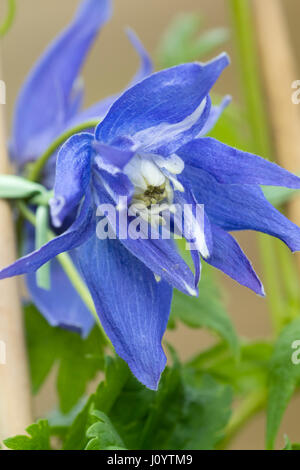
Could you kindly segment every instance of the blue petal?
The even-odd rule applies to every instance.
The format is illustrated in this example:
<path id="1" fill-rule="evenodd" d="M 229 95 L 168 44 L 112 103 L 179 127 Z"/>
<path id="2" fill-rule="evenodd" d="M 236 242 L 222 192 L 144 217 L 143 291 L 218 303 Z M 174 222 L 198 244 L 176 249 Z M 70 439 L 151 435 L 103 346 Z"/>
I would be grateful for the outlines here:
<path id="1" fill-rule="evenodd" d="M 155 152 L 163 155 L 171 153 L 186 142 L 197 136 L 208 118 L 210 110 L 210 99 L 208 95 L 211 88 L 223 70 L 229 63 L 227 55 L 223 54 L 209 64 L 200 64 L 194 63 L 182 65 L 165 70 L 152 75 L 127 91 L 114 103 L 104 120 L 99 124 L 96 130 L 96 139 L 105 143 L 111 143 L 117 136 L 126 136 L 132 138 L 137 147 L 149 152 Z"/>
<path id="2" fill-rule="evenodd" d="M 133 86 L 145 78 L 153 72 L 153 67 L 152 60 L 137 36 L 131 29 L 127 29 L 127 34 L 140 59 L 141 64 L 137 72 L 122 93 L 127 89 Z M 70 122 L 69 127 L 72 127 L 79 123 L 84 122 L 88 120 L 100 120 L 104 118 L 113 103 L 119 98 L 121 94 L 120 93 L 113 95 L 106 98 L 93 105 L 80 113 Z"/>
<path id="3" fill-rule="evenodd" d="M 144 79 L 148 76 L 153 72 L 153 65 L 152 60 L 145 48 L 136 34 L 131 28 L 127 28 L 127 35 L 131 43 L 135 49 L 137 53 L 140 58 L 141 63 L 139 69 L 132 79 L 127 88 L 129 88 L 135 85 Z"/>
<path id="4" fill-rule="evenodd" d="M 93 141 L 93 148 L 97 153 L 96 162 L 99 168 L 109 171 L 113 174 L 122 170 L 123 170 L 127 163 L 130 161 L 134 154 L 133 150 L 124 150 L 113 146 L 109 146 L 96 141 Z"/>
<path id="5" fill-rule="evenodd" d="M 95 219 L 94 208 L 91 202 L 91 197 L 88 193 L 75 221 L 66 232 L 50 241 L 39 249 L 17 260 L 16 262 L 0 271 L 0 279 L 4 279 L 6 278 L 33 272 L 37 270 L 44 264 L 58 255 L 63 252 L 71 250 L 81 245 L 92 235 L 95 230 Z"/>
<path id="6" fill-rule="evenodd" d="M 172 288 L 164 281 L 156 282 L 152 272 L 126 250 L 118 240 L 109 240 L 101 241 L 94 237 L 77 250 L 78 258 L 83 275 L 91 293 L 101 322 L 107 334 L 115 347 L 117 354 L 124 359 L 137 379 L 149 388 L 156 390 L 162 372 L 166 363 L 166 358 L 161 345 L 162 338 L 166 328 L 170 310 L 172 294 Z"/>
<path id="7" fill-rule="evenodd" d="M 35 273 L 31 273 L 26 276 L 27 288 L 34 303 L 51 326 L 64 328 L 81 334 L 84 338 L 88 336 L 94 324 L 94 319 L 90 312 L 78 294 L 58 261 L 54 259 L 50 262 L 51 278 L 51 287 L 49 291 L 39 288 L 36 283 L 36 277 Z"/>
<path id="8" fill-rule="evenodd" d="M 54 191 L 54 197 L 50 202 L 52 220 L 54 227 L 60 227 L 66 217 L 80 202 L 86 191 L 90 181 L 91 175 L 91 158 L 94 152 L 92 148 L 92 143 L 94 138 L 92 134 L 84 133 L 74 135 L 68 139 L 66 143 L 61 148 L 58 154 L 56 166 L 56 171 Z"/>
<path id="9" fill-rule="evenodd" d="M 212 138 L 207 137 L 193 140 L 179 149 L 176 153 L 190 166 L 204 170 L 215 178 L 219 183 L 230 184 L 245 184 L 264 185 L 281 186 L 298 189 L 300 188 L 300 178 L 275 164 L 255 155 L 235 149 L 220 142 Z"/>
<path id="10" fill-rule="evenodd" d="M 149 237 L 150 233 L 147 234 L 148 238 L 143 238 L 133 239 L 129 232 L 130 224 L 134 218 L 128 217 L 126 212 L 124 217 L 120 217 L 121 221 L 120 224 L 115 224 L 115 220 L 113 220 L 110 212 L 107 213 L 107 219 L 115 231 L 121 242 L 129 251 L 132 254 L 141 261 L 156 275 L 167 281 L 171 285 L 181 291 L 189 295 L 197 296 L 198 292 L 195 288 L 195 281 L 193 273 L 180 256 L 172 239 L 155 239 Z M 107 192 L 95 180 L 95 186 L 98 199 L 98 204 L 114 204 L 114 202 L 109 196 Z"/>
<path id="11" fill-rule="evenodd" d="M 74 109 L 74 98 L 72 94 L 74 83 L 80 71 L 83 62 L 100 28 L 109 18 L 111 14 L 111 0 L 85 0 L 81 5 L 73 21 L 51 45 L 40 59 L 28 77 L 19 95 L 15 112 L 11 146 L 12 158 L 22 164 L 35 158 L 44 151 L 54 137 L 62 131 L 70 117 L 70 107 Z"/>
<path id="12" fill-rule="evenodd" d="M 198 252 L 205 258 L 209 257 L 213 250 L 213 245 L 211 231 L 210 222 L 205 212 L 205 208 L 200 205 L 197 206 L 197 202 L 192 191 L 189 189 L 187 184 L 185 184 L 185 189 L 184 193 L 177 191 L 174 192 L 174 203 L 182 207 L 182 214 L 179 215 L 179 221 L 175 212 L 174 219 L 175 223 L 179 223 L 183 230 L 183 235 L 188 242 L 193 244 Z"/>
<path id="13" fill-rule="evenodd" d="M 93 317 L 78 294 L 58 261 L 55 259 L 50 262 L 51 283 L 51 287 L 49 291 L 38 287 L 36 281 L 36 277 L 35 273 L 31 273 L 26 276 L 26 282 L 31 297 L 34 303 L 42 314 L 52 326 L 59 326 L 80 333 L 84 338 L 88 335 L 94 324 Z M 31 230 L 26 236 L 26 252 L 29 253 L 34 249 L 34 234 Z"/>
<path id="14" fill-rule="evenodd" d="M 186 165 L 184 171 L 184 175 L 192 186 L 196 198 L 199 203 L 205 205 L 205 209 L 211 222 L 227 231 L 244 230 L 253 230 L 269 234 L 282 240 L 293 251 L 300 251 L 300 228 L 291 222 L 278 211 L 266 200 L 260 187 L 248 185 L 229 185 L 217 183 L 214 177 L 202 170 Z"/>
<path id="15" fill-rule="evenodd" d="M 213 243 L 213 252 L 211 256 L 205 260 L 207 263 L 222 271 L 240 284 L 249 288 L 259 295 L 264 296 L 264 289 L 250 262 L 245 255 L 238 244 L 230 234 L 215 225 L 212 225 Z"/>
<path id="16" fill-rule="evenodd" d="M 197 137 L 201 137 L 206 135 L 213 129 L 223 112 L 231 102 L 231 96 L 227 95 L 223 99 L 219 106 L 211 106 L 211 110 L 207 121 Z"/>

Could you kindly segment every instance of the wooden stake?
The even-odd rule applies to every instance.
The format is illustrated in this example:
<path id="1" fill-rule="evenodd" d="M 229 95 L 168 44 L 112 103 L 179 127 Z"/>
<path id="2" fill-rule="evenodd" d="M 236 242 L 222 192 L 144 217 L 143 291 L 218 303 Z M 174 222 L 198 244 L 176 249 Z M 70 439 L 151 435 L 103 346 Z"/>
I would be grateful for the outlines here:
<path id="1" fill-rule="evenodd" d="M 0 280 L 0 440 L 13 435 L 23 433 L 25 429 L 32 421 L 30 383 L 29 379 L 23 327 L 23 318 L 17 279 Z M 14 226 L 11 207 L 6 201 L 0 200 L 0 268 L 4 267 L 15 261 L 16 257 Z M 9 173 L 9 163 L 7 155 L 4 115 L 4 105 L 0 103 L 0 174 Z"/>
<path id="2" fill-rule="evenodd" d="M 292 83 L 300 77 L 296 69 L 295 62 L 290 42 L 288 29 L 281 0 L 252 0 L 257 29 L 259 46 L 261 57 L 261 65 L 265 83 L 266 95 L 269 107 L 269 112 L 278 163 L 288 170 L 299 174 L 300 170 L 300 106 L 292 103 L 292 95 L 295 91 L 292 87 Z M 289 203 L 289 214 L 294 223 L 300 226 L 300 196 Z M 299 262 L 300 268 L 300 256 L 297 254 Z"/>

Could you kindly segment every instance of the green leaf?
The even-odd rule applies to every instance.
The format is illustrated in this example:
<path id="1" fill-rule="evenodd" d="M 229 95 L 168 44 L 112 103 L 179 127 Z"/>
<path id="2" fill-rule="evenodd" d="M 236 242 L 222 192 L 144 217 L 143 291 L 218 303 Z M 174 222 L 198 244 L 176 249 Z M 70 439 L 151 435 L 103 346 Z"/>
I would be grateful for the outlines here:
<path id="1" fill-rule="evenodd" d="M 269 369 L 269 364 L 273 349 L 272 345 L 266 342 L 255 342 L 248 344 L 242 342 L 239 360 L 237 361 L 225 344 L 220 344 L 199 354 L 190 362 L 190 366 L 195 369 L 200 376 L 204 374 L 209 374 L 219 381 L 225 384 L 229 384 L 239 396 L 245 396 L 259 389 L 265 389 L 267 385 Z"/>
<path id="2" fill-rule="evenodd" d="M 130 372 L 127 365 L 121 358 L 106 357 L 105 380 L 100 383 L 95 394 L 91 395 L 85 406 L 74 421 L 69 430 L 64 443 L 64 450 L 81 450 L 86 447 L 88 440 L 86 436 L 86 431 L 91 424 L 91 419 L 90 412 L 94 409 L 100 410 L 108 415 L 110 412 L 122 390 L 130 376 Z"/>
<path id="3" fill-rule="evenodd" d="M 47 420 L 41 420 L 26 428 L 26 432 L 30 435 L 28 436 L 24 435 L 20 435 L 6 439 L 4 442 L 7 448 L 14 450 L 50 450 L 50 429 Z"/>
<path id="4" fill-rule="evenodd" d="M 281 450 L 300 450 L 300 444 L 298 443 L 291 443 L 291 442 L 288 436 L 285 435 L 285 447 Z"/>
<path id="5" fill-rule="evenodd" d="M 44 193 L 46 191 L 44 187 L 37 183 L 32 182 L 24 178 L 18 176 L 12 175 L 0 175 L 0 198 L 7 199 L 11 199 L 28 198 L 38 194 Z"/>
<path id="6" fill-rule="evenodd" d="M 267 415 L 267 449 L 273 449 L 275 441 L 284 412 L 295 390 L 297 383 L 300 379 L 300 366 L 292 362 L 292 357 L 295 352 L 293 346 L 295 342 L 300 340 L 300 319 L 298 318 L 284 328 L 281 333 L 275 345 L 274 351 L 271 360 L 269 378 L 269 391 Z"/>
<path id="7" fill-rule="evenodd" d="M 99 386 L 95 394 L 91 397 L 70 428 L 63 449 L 106 448 L 113 446 L 124 449 L 196 449 L 213 448 L 220 438 L 229 418 L 232 398 L 231 388 L 226 385 L 218 384 L 212 377 L 206 376 L 202 378 L 192 376 L 190 369 L 186 371 L 178 363 L 164 371 L 159 387 L 158 392 L 147 389 L 133 377 L 124 361 L 118 358 L 114 359 L 108 358 L 106 378 Z M 95 417 L 91 414 L 96 410 L 105 414 L 100 417 L 100 425 L 94 427 Z M 91 443 L 91 439 L 96 439 Z"/>
<path id="8" fill-rule="evenodd" d="M 88 382 L 92 380 L 98 371 L 103 370 L 104 364 L 104 353 L 105 341 L 98 328 L 94 328 L 86 339 L 82 339 L 79 334 L 67 331 L 60 328 L 53 328 L 47 322 L 39 313 L 33 305 L 26 307 L 25 314 L 29 358 L 32 383 L 34 394 L 38 391 L 55 363 L 59 365 L 58 372 L 57 385 L 60 402 L 60 408 L 65 413 L 69 412 L 77 403 L 85 392 Z"/>
<path id="9" fill-rule="evenodd" d="M 205 265 L 202 270 L 202 278 L 199 287 L 199 298 L 186 296 L 180 292 L 175 290 L 173 300 L 171 314 L 171 328 L 179 320 L 191 328 L 207 328 L 215 332 L 228 343 L 233 352 L 237 355 L 239 351 L 239 344 L 236 332 L 232 322 L 226 311 L 221 299 L 221 294 L 215 281 L 211 269 Z"/>
<path id="10" fill-rule="evenodd" d="M 153 397 L 153 402 L 142 436 L 141 449 L 190 449 L 213 449 L 222 436 L 223 431 L 230 417 L 230 407 L 232 400 L 232 395 L 230 387 L 218 384 L 211 377 L 206 376 L 199 380 L 195 380 L 191 373 L 187 374 L 180 366 L 175 366 L 164 373 L 163 379 L 158 391 Z"/>
<path id="11" fill-rule="evenodd" d="M 192 382 L 180 365 L 177 364 L 171 368 L 167 368 L 164 372 L 157 392 L 146 389 L 132 377 L 130 377 L 108 415 L 116 430 L 123 440 L 127 448 L 132 449 L 201 449 L 212 448 L 221 436 L 221 432 L 225 427 L 229 419 L 232 396 L 230 387 L 218 384 L 210 377 L 205 377 L 202 381 Z"/>
<path id="12" fill-rule="evenodd" d="M 90 414 L 97 419 L 97 422 L 93 424 L 88 428 L 87 433 L 87 437 L 89 440 L 85 450 L 126 450 L 124 444 L 122 440 L 114 428 L 109 418 L 104 413 L 97 410 L 95 410 Z"/>
<path id="13" fill-rule="evenodd" d="M 287 188 L 277 187 L 267 186 L 269 187 L 264 187 L 262 188 L 265 196 L 268 200 L 269 202 L 275 206 L 279 206 L 288 202 L 299 193 L 299 190 L 295 190 Z"/>
<path id="14" fill-rule="evenodd" d="M 192 13 L 185 13 L 177 16 L 171 23 L 164 35 L 160 44 L 158 52 L 159 63 L 162 68 L 167 68 L 185 62 L 190 62 L 207 56 L 224 43 L 229 38 L 228 30 L 224 28 L 218 28 L 205 33 L 198 37 L 195 36 L 200 30 L 202 22 L 200 16 Z"/>

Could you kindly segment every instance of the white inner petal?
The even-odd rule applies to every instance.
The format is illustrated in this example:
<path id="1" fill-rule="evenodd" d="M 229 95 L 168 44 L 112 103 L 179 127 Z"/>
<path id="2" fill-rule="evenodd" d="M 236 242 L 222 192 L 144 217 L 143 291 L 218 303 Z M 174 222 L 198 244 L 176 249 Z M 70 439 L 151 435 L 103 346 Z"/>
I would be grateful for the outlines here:
<path id="1" fill-rule="evenodd" d="M 142 162 L 141 167 L 141 171 L 142 175 L 146 181 L 147 181 L 149 186 L 153 186 L 156 187 L 160 186 L 164 184 L 166 179 L 164 175 L 156 165 L 151 160 L 143 159 Z"/>

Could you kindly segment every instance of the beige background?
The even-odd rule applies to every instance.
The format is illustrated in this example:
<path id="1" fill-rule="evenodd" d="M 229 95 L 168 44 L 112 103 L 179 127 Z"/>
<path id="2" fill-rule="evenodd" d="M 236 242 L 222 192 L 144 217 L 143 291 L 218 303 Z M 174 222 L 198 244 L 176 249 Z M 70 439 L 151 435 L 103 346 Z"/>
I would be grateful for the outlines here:
<path id="1" fill-rule="evenodd" d="M 123 28 L 128 25 L 135 29 L 149 51 L 154 57 L 159 39 L 173 16 L 182 11 L 190 11 L 203 13 L 206 19 L 206 27 L 229 25 L 228 0 L 115 0 L 115 13 L 113 19 L 100 36 L 86 64 L 84 75 L 87 90 L 86 97 L 86 104 L 90 104 L 99 99 L 124 87 L 137 67 L 137 59 L 124 34 Z M 77 0 L 18 0 L 18 14 L 12 30 L 3 41 L 4 67 L 5 80 L 7 85 L 7 118 L 10 123 L 15 98 L 24 76 L 48 43 L 70 18 L 77 4 Z M 270 335 L 270 329 L 266 301 L 257 297 L 246 289 L 238 286 L 232 281 L 220 275 L 224 288 L 229 311 L 240 334 L 252 338 Z M 179 348 L 183 359 L 215 341 L 207 333 L 191 331 L 182 327 L 179 332 L 168 333 L 168 339 Z M 232 444 L 233 449 L 248 449 L 263 448 L 265 418 L 261 415 L 253 420 Z M 300 0 L 282 0 L 285 8 L 290 27 L 291 37 L 298 65 L 300 60 L 300 38 L 298 25 L 300 12 Z M 231 41 L 224 47 L 232 56 L 232 66 L 224 75 L 216 87 L 218 92 L 232 94 L 238 103 L 239 98 L 237 73 L 235 56 Z M 300 442 L 300 427 L 299 423 L 300 399 L 295 399 L 286 413 L 281 434 L 287 433 L 292 441 Z M 242 234 L 239 238 L 243 247 L 252 259 L 259 275 L 263 278 L 258 258 L 255 238 L 254 234 Z M 52 407 L 53 399 L 48 387 L 44 387 L 43 391 L 35 400 L 36 415 Z M 279 445 L 283 444 L 280 438 Z"/>

